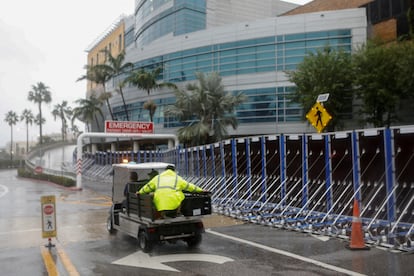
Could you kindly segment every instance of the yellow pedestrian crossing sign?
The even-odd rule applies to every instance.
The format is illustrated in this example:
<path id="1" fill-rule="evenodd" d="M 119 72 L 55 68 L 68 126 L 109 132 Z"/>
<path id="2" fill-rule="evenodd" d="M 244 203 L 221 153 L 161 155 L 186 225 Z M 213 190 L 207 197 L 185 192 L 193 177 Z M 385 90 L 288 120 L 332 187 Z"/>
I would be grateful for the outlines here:
<path id="1" fill-rule="evenodd" d="M 320 102 L 316 102 L 311 109 L 306 115 L 306 117 L 311 124 L 315 127 L 319 134 L 325 127 L 332 118 L 331 116 L 323 106 Z"/>

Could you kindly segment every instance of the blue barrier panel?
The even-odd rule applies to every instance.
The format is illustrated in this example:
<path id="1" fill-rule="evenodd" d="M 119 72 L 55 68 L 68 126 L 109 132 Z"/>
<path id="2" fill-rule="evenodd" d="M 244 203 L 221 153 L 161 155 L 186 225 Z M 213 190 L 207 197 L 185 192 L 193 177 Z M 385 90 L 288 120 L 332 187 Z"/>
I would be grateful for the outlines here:
<path id="1" fill-rule="evenodd" d="M 385 164 L 386 184 L 387 198 L 389 198 L 387 205 L 387 217 L 388 221 L 395 221 L 396 217 L 395 208 L 395 194 L 394 190 L 395 176 L 394 172 L 395 170 L 393 156 L 394 156 L 393 139 L 393 132 L 388 128 L 384 130 L 384 138 Z"/>
<path id="2" fill-rule="evenodd" d="M 308 140 L 307 138 L 309 154 L 307 161 L 309 167 L 308 171 L 309 177 L 309 197 L 311 202 L 309 203 L 311 210 L 316 211 L 323 212 L 327 212 L 329 209 L 326 204 L 328 191 L 326 185 L 326 170 L 327 164 L 326 160 L 327 152 L 325 146 L 325 141 L 324 137 L 328 135 L 314 134 L 308 136 Z"/>
<path id="3" fill-rule="evenodd" d="M 354 130 L 352 133 L 352 146 L 353 176 L 354 200 L 357 200 L 359 205 L 360 205 L 361 200 L 360 191 L 360 171 L 359 156 L 359 152 L 358 135 Z M 361 207 L 358 208 L 361 209 Z"/>
<path id="4" fill-rule="evenodd" d="M 395 193 L 396 197 L 396 212 L 397 216 L 401 217 L 401 221 L 405 222 L 414 223 L 414 207 L 411 205 L 406 213 L 401 213 L 410 203 L 410 201 L 414 195 L 414 149 L 413 145 L 414 137 L 414 128 L 410 128 L 395 129 L 393 130 L 394 134 L 395 160 L 395 169 L 396 181 L 395 185 L 397 185 Z"/>
<path id="5" fill-rule="evenodd" d="M 275 135 L 271 136 L 268 136 L 266 140 L 266 174 L 268 183 L 267 184 L 267 194 L 269 195 L 265 201 L 272 202 L 277 202 L 277 197 L 280 197 L 280 193 L 276 194 L 278 192 L 280 185 L 280 166 L 279 143 L 279 137 Z"/>
<path id="6" fill-rule="evenodd" d="M 331 145 L 330 140 L 331 142 L 331 137 L 330 135 L 326 135 L 324 136 L 325 154 L 325 166 L 326 195 L 326 199 L 327 209 L 325 210 L 330 210 L 332 206 L 332 170 L 331 153 L 332 153 L 331 149 Z"/>
<path id="7" fill-rule="evenodd" d="M 360 191 L 361 209 L 360 209 L 362 216 L 369 218 L 374 218 L 386 219 L 386 200 L 387 196 L 385 182 L 385 167 L 384 134 L 383 130 L 377 129 L 373 129 L 371 130 L 364 130 L 357 133 L 358 137 L 359 156 L 357 160 L 360 166 Z"/>
<path id="8" fill-rule="evenodd" d="M 235 139 L 231 139 L 231 156 L 232 172 L 232 176 L 234 179 L 233 186 L 236 187 L 238 186 L 238 181 L 237 162 L 237 144 Z M 238 197 L 237 195 L 236 198 Z"/>
<path id="9" fill-rule="evenodd" d="M 286 191 L 284 204 L 299 207 L 301 204 L 301 200 L 303 187 L 302 182 L 302 146 L 302 135 L 286 135 L 286 148 L 288 149 L 286 153 L 286 165 L 287 180 L 285 184 L 285 191 Z"/>
<path id="10" fill-rule="evenodd" d="M 286 194 L 286 140 L 285 142 L 286 138 L 283 134 L 280 137 L 280 176 L 281 184 L 280 195 L 280 199 L 281 199 L 285 198 Z M 279 203 L 283 205 L 284 205 L 284 201 L 280 201 Z"/>
<path id="11" fill-rule="evenodd" d="M 228 190 L 226 179 L 226 171 L 225 158 L 224 143 L 223 141 L 219 143 L 219 157 L 220 163 L 218 164 L 221 168 L 222 186 L 222 188 L 226 191 L 225 195 L 227 195 L 227 188 Z"/>
<path id="12" fill-rule="evenodd" d="M 304 134 L 302 137 L 302 187 L 302 207 L 308 205 L 308 181 L 309 177 L 308 172 L 308 143 L 307 138 Z M 305 210 L 307 209 L 306 207 Z"/>
<path id="13" fill-rule="evenodd" d="M 213 178 L 216 178 L 216 162 L 215 149 L 213 144 L 210 144 L 209 146 L 211 157 L 211 174 Z"/>
<path id="14" fill-rule="evenodd" d="M 202 152 L 203 168 L 203 177 L 206 178 L 207 176 L 207 153 L 206 146 L 203 146 L 202 148 Z"/>
<path id="15" fill-rule="evenodd" d="M 261 159 L 261 199 L 264 203 L 265 202 L 267 198 L 266 199 L 267 186 L 266 181 L 267 177 L 266 172 L 266 164 L 267 166 L 266 157 L 266 149 L 265 145 L 266 145 L 264 136 L 262 136 L 260 137 Z"/>
<path id="16" fill-rule="evenodd" d="M 183 168 L 184 166 L 184 170 L 183 174 L 187 176 L 189 176 L 189 162 L 188 162 L 189 160 L 188 155 L 189 153 L 188 148 L 185 148 L 183 153 L 184 155 L 184 163 Z"/>
<path id="17" fill-rule="evenodd" d="M 251 195 L 252 187 L 252 182 L 251 163 L 251 157 L 250 152 L 251 154 L 250 144 L 250 140 L 251 139 L 248 138 L 244 139 L 245 147 L 245 153 L 244 155 L 246 159 L 246 170 L 245 172 L 247 176 L 248 181 L 247 184 L 247 189 L 248 191 L 247 198 L 251 198 L 252 194 Z"/>
<path id="18" fill-rule="evenodd" d="M 199 177 L 201 176 L 200 171 L 200 147 L 196 147 L 196 153 L 195 151 L 196 156 L 196 160 L 195 161 L 196 165 L 195 170 L 195 176 Z"/>

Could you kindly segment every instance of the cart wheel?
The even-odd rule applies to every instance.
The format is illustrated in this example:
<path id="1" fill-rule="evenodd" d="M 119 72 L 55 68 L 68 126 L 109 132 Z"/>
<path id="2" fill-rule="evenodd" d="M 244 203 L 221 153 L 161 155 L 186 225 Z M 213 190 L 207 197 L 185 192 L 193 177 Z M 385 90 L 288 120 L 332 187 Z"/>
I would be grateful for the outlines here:
<path id="1" fill-rule="evenodd" d="M 138 240 L 140 248 L 146 253 L 150 252 L 152 249 L 152 244 L 148 237 L 147 233 L 143 230 L 141 230 L 138 235 Z"/>
<path id="2" fill-rule="evenodd" d="M 186 239 L 185 241 L 187 242 L 188 247 L 193 248 L 194 248 L 200 245 L 202 241 L 202 237 L 201 233 L 199 233 L 194 236 Z"/>
<path id="3" fill-rule="evenodd" d="M 113 223 L 112 218 L 110 215 L 107 220 L 107 230 L 110 234 L 114 234 L 116 233 L 116 229 L 113 228 Z"/>

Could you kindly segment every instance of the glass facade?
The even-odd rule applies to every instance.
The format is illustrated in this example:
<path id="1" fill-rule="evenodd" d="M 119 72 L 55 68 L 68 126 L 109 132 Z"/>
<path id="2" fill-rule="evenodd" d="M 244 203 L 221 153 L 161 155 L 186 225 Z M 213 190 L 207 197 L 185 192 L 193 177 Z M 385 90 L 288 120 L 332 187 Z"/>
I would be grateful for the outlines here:
<path id="1" fill-rule="evenodd" d="M 129 46 L 134 43 L 134 30 L 135 29 L 131 28 L 125 31 L 124 40 L 124 44 L 125 48 Z"/>
<path id="2" fill-rule="evenodd" d="M 212 45 L 171 53 L 141 61 L 135 64 L 135 68 L 143 68 L 147 70 L 152 70 L 158 67 L 163 69 L 159 82 L 178 82 L 195 80 L 195 72 L 202 72 L 207 73 L 217 71 L 222 77 L 238 75 L 252 75 L 260 73 L 294 70 L 306 55 L 328 46 L 334 49 L 341 49 L 350 53 L 352 40 L 351 29 L 291 34 L 259 38 Z M 300 105 L 291 101 L 289 95 L 295 87 L 277 87 L 275 82 L 275 87 L 245 90 L 237 90 L 247 96 L 247 101 L 237 108 L 236 113 L 239 123 L 280 122 L 301 122 L 303 109 Z M 177 127 L 178 122 L 170 118 L 164 118 L 163 111 L 166 106 L 175 102 L 173 98 L 154 100 L 158 107 L 154 119 L 154 123 L 164 124 L 164 127 Z M 148 111 L 142 108 L 143 102 L 131 104 L 129 109 L 132 113 L 130 117 L 131 120 L 145 121 L 149 120 Z M 122 106 L 114 109 L 114 114 L 121 119 L 125 119 Z"/>
<path id="3" fill-rule="evenodd" d="M 138 47 L 142 47 L 163 36 L 170 33 L 174 35 L 180 35 L 204 29 L 206 28 L 206 0 L 149 0 L 147 1 L 143 1 L 137 10 L 136 19 L 136 40 Z"/>

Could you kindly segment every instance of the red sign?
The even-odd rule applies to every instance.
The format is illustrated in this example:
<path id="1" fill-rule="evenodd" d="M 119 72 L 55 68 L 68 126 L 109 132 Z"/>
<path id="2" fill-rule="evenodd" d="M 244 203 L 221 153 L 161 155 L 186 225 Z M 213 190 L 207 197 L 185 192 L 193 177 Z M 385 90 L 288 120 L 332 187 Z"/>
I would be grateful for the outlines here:
<path id="1" fill-rule="evenodd" d="M 40 166 L 36 166 L 34 170 L 35 173 L 37 174 L 41 174 L 43 172 L 43 168 Z"/>
<path id="2" fill-rule="evenodd" d="M 44 213 L 45 215 L 49 215 L 53 214 L 54 210 L 53 205 L 45 205 L 44 208 Z"/>
<path id="3" fill-rule="evenodd" d="M 105 121 L 105 132 L 110 133 L 153 133 L 153 124 L 152 122 L 148 122 L 126 121 Z"/>

